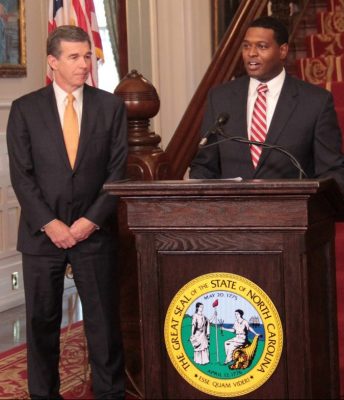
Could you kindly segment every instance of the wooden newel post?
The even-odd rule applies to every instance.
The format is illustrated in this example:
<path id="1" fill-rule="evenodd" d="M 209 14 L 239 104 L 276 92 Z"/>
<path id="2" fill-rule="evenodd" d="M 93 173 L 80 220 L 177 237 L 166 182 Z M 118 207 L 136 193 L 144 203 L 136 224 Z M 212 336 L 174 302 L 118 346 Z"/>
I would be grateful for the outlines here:
<path id="1" fill-rule="evenodd" d="M 150 119 L 156 116 L 160 108 L 160 99 L 153 85 L 139 73 L 135 70 L 127 74 L 115 89 L 115 93 L 121 96 L 124 100 L 127 108 L 128 118 L 128 138 L 129 146 L 128 169 L 128 176 L 132 179 L 151 180 L 168 178 L 169 173 L 168 160 L 166 154 L 159 146 L 161 139 L 155 132 L 151 132 L 149 128 L 150 124 Z"/>

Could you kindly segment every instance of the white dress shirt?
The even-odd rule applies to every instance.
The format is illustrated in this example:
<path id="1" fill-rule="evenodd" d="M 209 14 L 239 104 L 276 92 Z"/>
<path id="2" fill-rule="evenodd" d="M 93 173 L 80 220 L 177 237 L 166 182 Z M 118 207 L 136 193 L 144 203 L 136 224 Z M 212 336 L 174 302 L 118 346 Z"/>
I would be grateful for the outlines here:
<path id="1" fill-rule="evenodd" d="M 57 105 L 61 127 L 63 127 L 63 122 L 65 109 L 67 104 L 67 97 L 68 93 L 61 89 L 57 83 L 53 80 L 53 87 L 57 104 Z M 82 86 L 76 90 L 72 93 L 75 98 L 73 105 L 77 114 L 78 120 L 79 133 L 80 135 L 81 118 L 82 114 L 83 94 L 83 86 Z M 47 225 L 57 219 L 54 219 L 41 228 L 41 231 L 44 232 Z"/>
<path id="2" fill-rule="evenodd" d="M 283 69 L 281 73 L 271 80 L 267 82 L 268 90 L 266 94 L 267 106 L 267 129 L 269 129 L 272 118 L 275 110 L 286 75 L 285 69 Z M 250 78 L 248 95 L 247 106 L 247 120 L 248 134 L 249 140 L 251 137 L 251 126 L 254 104 L 258 94 L 256 89 L 261 82 L 254 78 Z"/>
<path id="3" fill-rule="evenodd" d="M 63 127 L 63 119 L 65 110 L 67 103 L 67 97 L 68 93 L 61 89 L 55 81 L 53 81 L 53 87 L 57 104 L 58 111 L 61 124 Z M 80 133 L 81 119 L 82 115 L 83 95 L 83 85 L 71 93 L 75 98 L 73 105 L 75 110 L 77 114 L 78 119 L 79 135 Z"/>

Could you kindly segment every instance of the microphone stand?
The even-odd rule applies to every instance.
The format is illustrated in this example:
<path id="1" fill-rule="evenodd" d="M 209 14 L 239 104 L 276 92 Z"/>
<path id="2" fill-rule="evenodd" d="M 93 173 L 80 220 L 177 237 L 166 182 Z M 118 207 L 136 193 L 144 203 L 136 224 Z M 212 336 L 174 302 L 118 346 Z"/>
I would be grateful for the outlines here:
<path id="1" fill-rule="evenodd" d="M 299 172 L 299 179 L 302 180 L 303 176 L 307 179 L 307 175 L 302 168 L 300 164 L 295 157 L 281 146 L 269 144 L 264 142 L 252 141 L 240 136 L 233 136 L 233 137 L 225 135 L 221 127 L 217 127 L 217 132 L 225 139 L 204 145 L 201 145 L 200 148 L 207 148 L 216 145 L 220 144 L 227 141 L 233 141 L 247 144 L 251 145 L 255 145 L 267 148 L 276 150 L 282 153 L 288 157 L 292 163 L 297 169 Z"/>

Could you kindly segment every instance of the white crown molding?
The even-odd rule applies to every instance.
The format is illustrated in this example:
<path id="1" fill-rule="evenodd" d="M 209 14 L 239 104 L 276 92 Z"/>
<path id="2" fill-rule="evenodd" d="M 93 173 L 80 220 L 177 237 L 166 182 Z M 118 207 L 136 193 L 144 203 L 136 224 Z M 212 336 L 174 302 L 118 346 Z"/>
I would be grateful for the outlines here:
<path id="1" fill-rule="evenodd" d="M 13 100 L 0 100 L 0 109 L 9 109 L 11 107 L 12 101 Z"/>

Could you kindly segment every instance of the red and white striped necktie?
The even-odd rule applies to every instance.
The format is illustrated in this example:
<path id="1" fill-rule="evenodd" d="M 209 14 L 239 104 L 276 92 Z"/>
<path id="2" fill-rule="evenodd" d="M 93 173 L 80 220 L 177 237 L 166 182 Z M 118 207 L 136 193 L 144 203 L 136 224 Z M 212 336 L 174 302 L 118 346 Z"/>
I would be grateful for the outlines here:
<path id="1" fill-rule="evenodd" d="M 266 137 L 267 133 L 267 121 L 266 114 L 267 110 L 266 95 L 268 88 L 267 84 L 260 83 L 257 89 L 258 95 L 255 102 L 252 116 L 251 129 L 251 133 L 250 140 L 260 142 L 265 142 Z M 251 145 L 251 155 L 253 164 L 256 169 L 262 150 L 262 146 Z"/>

